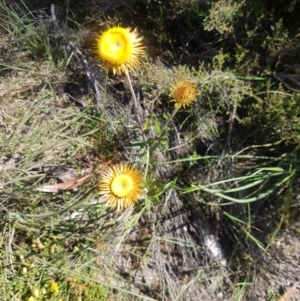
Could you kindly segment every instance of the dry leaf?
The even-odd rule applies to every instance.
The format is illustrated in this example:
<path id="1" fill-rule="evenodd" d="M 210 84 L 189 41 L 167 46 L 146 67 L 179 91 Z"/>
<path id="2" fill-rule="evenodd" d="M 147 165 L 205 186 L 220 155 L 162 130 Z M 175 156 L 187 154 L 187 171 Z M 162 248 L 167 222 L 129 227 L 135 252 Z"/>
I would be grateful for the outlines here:
<path id="1" fill-rule="evenodd" d="M 76 177 L 65 182 L 52 185 L 47 185 L 41 186 L 36 188 L 37 191 L 48 192 L 56 193 L 60 191 L 64 191 L 71 190 L 77 188 L 81 186 L 92 178 L 92 174 L 86 174 L 88 175 L 80 176 Z"/>

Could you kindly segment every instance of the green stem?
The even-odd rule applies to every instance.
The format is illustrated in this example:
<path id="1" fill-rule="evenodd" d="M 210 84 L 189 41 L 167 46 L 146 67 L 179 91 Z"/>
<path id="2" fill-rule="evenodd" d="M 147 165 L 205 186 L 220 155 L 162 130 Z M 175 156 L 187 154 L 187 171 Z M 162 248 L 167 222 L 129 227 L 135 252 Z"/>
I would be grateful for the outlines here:
<path id="1" fill-rule="evenodd" d="M 174 117 L 178 111 L 180 107 L 175 107 L 169 119 L 166 124 L 165 124 L 158 137 L 159 138 L 161 137 L 164 132 L 171 121 Z"/>
<path id="2" fill-rule="evenodd" d="M 178 111 L 180 107 L 175 107 L 170 117 L 167 122 L 164 126 L 159 135 L 157 138 L 159 140 L 161 138 L 166 129 L 170 123 L 171 121 L 174 117 Z M 154 144 L 152 148 L 153 150 L 159 145 L 159 141 L 158 142 Z"/>

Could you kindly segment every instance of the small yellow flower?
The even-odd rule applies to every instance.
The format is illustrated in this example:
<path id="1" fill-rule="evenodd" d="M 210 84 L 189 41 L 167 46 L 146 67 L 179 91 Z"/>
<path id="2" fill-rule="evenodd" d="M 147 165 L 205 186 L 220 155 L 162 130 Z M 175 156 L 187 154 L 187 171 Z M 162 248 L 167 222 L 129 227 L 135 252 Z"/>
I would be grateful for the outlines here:
<path id="1" fill-rule="evenodd" d="M 181 107 L 185 108 L 185 106 L 188 106 L 193 103 L 196 99 L 197 94 L 197 89 L 196 85 L 188 81 L 178 81 L 172 86 L 172 90 L 170 96 L 172 99 L 171 101 L 175 102 L 175 106 L 180 108 Z"/>
<path id="2" fill-rule="evenodd" d="M 112 70 L 114 74 L 120 74 L 124 72 L 129 69 L 135 69 L 135 68 L 139 62 L 140 57 L 144 52 L 144 48 L 141 43 L 142 38 L 139 38 L 135 30 L 130 32 L 130 28 L 116 27 L 112 27 L 103 33 L 98 37 L 97 44 L 97 52 L 103 62 L 103 66 L 105 69 Z"/>
<path id="3" fill-rule="evenodd" d="M 128 164 L 124 163 L 120 163 L 111 167 L 104 171 L 100 178 L 100 182 L 99 186 L 100 190 L 100 195 L 102 195 L 105 202 L 107 202 L 107 206 L 109 206 L 113 209 L 122 210 L 127 209 L 131 207 L 138 202 L 139 198 L 143 195 L 143 179 L 141 171 Z"/>
<path id="4" fill-rule="evenodd" d="M 59 292 L 59 287 L 57 283 L 52 279 L 50 282 L 50 288 L 52 292 L 57 293 Z"/>
<path id="5" fill-rule="evenodd" d="M 28 298 L 27 301 L 36 301 L 36 299 L 32 296 Z"/>

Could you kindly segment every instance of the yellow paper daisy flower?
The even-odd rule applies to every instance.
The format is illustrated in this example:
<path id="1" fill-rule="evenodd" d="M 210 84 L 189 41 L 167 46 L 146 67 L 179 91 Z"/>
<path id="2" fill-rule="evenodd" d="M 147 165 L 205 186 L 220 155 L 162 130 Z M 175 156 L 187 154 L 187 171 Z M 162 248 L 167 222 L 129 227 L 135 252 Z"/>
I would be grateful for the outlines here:
<path id="1" fill-rule="evenodd" d="M 175 102 L 175 106 L 180 108 L 181 107 L 185 108 L 185 106 L 188 106 L 192 104 L 196 99 L 197 94 L 197 89 L 196 85 L 188 81 L 178 81 L 172 87 L 171 93 L 170 96 L 172 99 L 171 101 Z"/>
<path id="2" fill-rule="evenodd" d="M 127 209 L 131 207 L 137 203 L 139 199 L 143 194 L 143 179 L 141 171 L 128 164 L 124 163 L 120 163 L 111 167 L 104 171 L 100 178 L 100 182 L 99 186 L 100 190 L 100 195 L 102 195 L 103 199 L 112 209 L 123 210 Z"/>
<path id="3" fill-rule="evenodd" d="M 144 48 L 141 43 L 142 38 L 138 37 L 136 30 L 131 31 L 131 28 L 116 27 L 112 27 L 103 33 L 98 37 L 97 46 L 97 52 L 103 62 L 103 66 L 105 69 L 112 70 L 114 74 L 120 74 L 124 72 L 128 69 L 134 69 L 139 62 L 140 56 L 144 53 Z"/>

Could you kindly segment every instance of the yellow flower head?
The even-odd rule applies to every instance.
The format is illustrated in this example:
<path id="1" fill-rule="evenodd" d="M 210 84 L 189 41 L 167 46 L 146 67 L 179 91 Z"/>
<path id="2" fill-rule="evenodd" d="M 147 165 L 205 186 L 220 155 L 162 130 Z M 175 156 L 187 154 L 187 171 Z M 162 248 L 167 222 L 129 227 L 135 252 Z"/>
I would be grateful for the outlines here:
<path id="1" fill-rule="evenodd" d="M 59 288 L 57 283 L 52 279 L 50 282 L 50 287 L 51 291 L 57 294 L 59 292 Z"/>
<path id="2" fill-rule="evenodd" d="M 97 44 L 97 52 L 100 57 L 103 61 L 103 66 L 105 69 L 112 70 L 114 74 L 120 74 L 128 69 L 134 69 L 139 62 L 139 57 L 144 53 L 144 48 L 141 43 L 142 38 L 139 38 L 135 30 L 130 32 L 130 28 L 116 27 L 112 27 L 103 33 L 98 37 Z"/>
<path id="3" fill-rule="evenodd" d="M 193 103 L 196 99 L 197 94 L 197 89 L 196 85 L 188 81 L 179 81 L 174 85 L 172 86 L 172 90 L 170 96 L 172 99 L 171 101 L 175 102 L 175 106 L 180 108 L 181 107 L 185 108 L 185 106 L 188 106 Z"/>
<path id="4" fill-rule="evenodd" d="M 138 202 L 139 198 L 143 195 L 143 179 L 141 171 L 137 169 L 132 166 L 125 163 L 121 163 L 111 167 L 104 171 L 100 178 L 100 182 L 99 186 L 100 190 L 100 195 L 102 195 L 108 206 L 109 206 L 113 209 L 123 210 L 131 207 Z"/>

